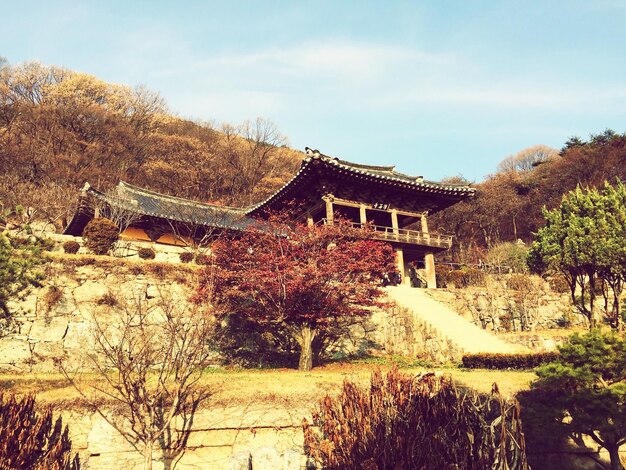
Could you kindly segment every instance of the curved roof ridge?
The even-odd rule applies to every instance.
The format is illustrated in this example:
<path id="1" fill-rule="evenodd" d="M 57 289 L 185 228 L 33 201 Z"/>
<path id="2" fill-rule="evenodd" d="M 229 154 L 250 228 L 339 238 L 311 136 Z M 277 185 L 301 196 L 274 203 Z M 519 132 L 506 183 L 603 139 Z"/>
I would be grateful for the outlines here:
<path id="1" fill-rule="evenodd" d="M 247 208 L 236 207 L 216 204 L 206 203 L 169 195 L 150 190 L 145 188 L 139 187 L 123 181 L 120 181 L 116 188 L 122 188 L 152 196 L 179 203 L 186 205 L 207 208 L 214 208 L 241 212 L 245 212 Z"/>
<path id="2" fill-rule="evenodd" d="M 430 191 L 434 189 L 453 195 L 465 194 L 470 197 L 477 190 L 467 185 L 450 185 L 425 180 L 420 176 L 411 176 L 395 171 L 395 167 L 389 166 L 379 166 L 356 164 L 323 154 L 317 150 L 313 150 L 307 147 L 307 152 L 297 173 L 284 185 L 266 199 L 245 209 L 248 215 L 253 213 L 260 208 L 279 198 L 290 189 L 314 162 L 321 162 L 332 167 L 358 175 L 362 175 L 377 181 L 387 181 L 397 183 L 420 190 Z"/>

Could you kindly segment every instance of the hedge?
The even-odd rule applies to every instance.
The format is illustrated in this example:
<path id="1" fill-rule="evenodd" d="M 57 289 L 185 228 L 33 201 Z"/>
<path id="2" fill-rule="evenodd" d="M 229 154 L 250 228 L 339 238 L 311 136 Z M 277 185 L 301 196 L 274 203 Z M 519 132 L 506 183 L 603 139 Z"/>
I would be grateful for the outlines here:
<path id="1" fill-rule="evenodd" d="M 549 351 L 548 352 L 526 353 L 509 354 L 493 353 L 487 353 L 467 354 L 462 357 L 462 362 L 464 367 L 472 369 L 495 369 L 499 370 L 506 369 L 533 369 L 543 364 L 555 361 L 559 358 L 559 352 Z"/>

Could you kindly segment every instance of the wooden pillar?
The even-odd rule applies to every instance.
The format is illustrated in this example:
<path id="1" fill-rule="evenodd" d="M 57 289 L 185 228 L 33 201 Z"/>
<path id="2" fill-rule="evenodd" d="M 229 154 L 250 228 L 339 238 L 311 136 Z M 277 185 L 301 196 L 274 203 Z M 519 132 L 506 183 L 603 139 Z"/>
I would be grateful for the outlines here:
<path id="1" fill-rule="evenodd" d="M 427 252 L 424 257 L 425 271 L 427 286 L 428 289 L 433 288 L 433 289 L 437 287 L 436 278 L 435 266 L 433 253 Z"/>
<path id="2" fill-rule="evenodd" d="M 437 288 L 436 277 L 435 265 L 434 258 L 434 254 L 431 252 L 427 252 L 424 257 L 425 271 L 427 286 L 427 288 Z M 422 231 L 424 239 L 429 240 L 429 232 L 427 220 L 427 216 L 428 212 L 426 211 L 421 214 L 421 221 Z"/>
<path id="3" fill-rule="evenodd" d="M 100 209 L 97 205 L 94 209 L 94 218 L 99 218 L 100 216 Z"/>
<path id="4" fill-rule="evenodd" d="M 391 209 L 391 221 L 394 235 L 399 233 L 399 228 L 397 210 L 395 209 Z"/>
<path id="5" fill-rule="evenodd" d="M 307 221 L 307 225 L 310 227 L 314 225 L 314 220 L 312 215 L 309 210 L 308 212 L 307 210 L 306 217 Z"/>
<path id="6" fill-rule="evenodd" d="M 402 246 L 396 246 L 396 253 L 397 267 L 400 274 L 401 285 L 408 286 L 410 287 L 411 284 L 410 279 L 410 274 L 408 266 L 405 262 L 403 250 Z"/>
<path id="7" fill-rule="evenodd" d="M 367 222 L 366 207 L 364 204 L 360 204 L 359 208 L 360 210 L 360 221 L 361 225 L 365 225 Z"/>
<path id="8" fill-rule="evenodd" d="M 332 195 L 327 195 L 323 197 L 323 199 L 326 204 L 326 219 L 328 224 L 332 224 L 334 219 L 333 212 L 333 199 L 334 199 Z"/>
<path id="9" fill-rule="evenodd" d="M 422 233 L 425 239 L 429 239 L 429 232 L 427 220 L 427 211 L 422 213 L 421 218 L 421 225 Z"/>

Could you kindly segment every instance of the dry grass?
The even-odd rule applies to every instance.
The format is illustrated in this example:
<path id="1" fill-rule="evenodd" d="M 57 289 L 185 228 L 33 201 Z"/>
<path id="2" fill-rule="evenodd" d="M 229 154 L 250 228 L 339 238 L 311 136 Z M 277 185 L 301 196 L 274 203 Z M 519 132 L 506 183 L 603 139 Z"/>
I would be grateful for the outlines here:
<path id="1" fill-rule="evenodd" d="M 284 407 L 300 407 L 304 404 L 312 404 L 325 395 L 338 393 L 344 378 L 363 385 L 368 384 L 371 372 L 379 366 L 367 364 L 333 364 L 327 366 L 316 368 L 309 372 L 286 369 L 246 370 L 209 369 L 201 378 L 201 386 L 211 389 L 213 393 L 210 403 L 216 406 L 228 406 L 232 404 L 266 404 Z M 36 393 L 39 403 L 47 403 L 59 408 L 80 408 L 85 405 L 77 391 L 69 385 L 61 374 L 0 374 L 0 390 L 19 394 Z M 503 371 L 465 370 L 453 368 L 435 369 L 452 375 L 459 386 L 471 388 L 481 392 L 489 393 L 493 382 L 497 382 L 502 393 L 506 395 L 528 388 L 530 381 L 535 377 L 535 373 L 524 371 Z M 102 378 L 94 374 L 83 374 L 80 381 L 88 387 L 102 382 Z M 427 369 L 423 368 L 402 368 L 402 372 L 416 374 Z"/>
<path id="2" fill-rule="evenodd" d="M 161 279 L 168 278 L 183 283 L 187 283 L 195 278 L 199 272 L 201 267 L 194 264 L 172 263 L 132 258 L 118 258 L 106 255 L 78 254 L 70 254 L 58 252 L 51 252 L 46 254 L 52 263 L 47 265 L 47 277 L 61 273 L 72 274 L 76 268 L 87 266 L 113 271 L 121 274 L 128 273 L 135 275 L 150 275 Z"/>

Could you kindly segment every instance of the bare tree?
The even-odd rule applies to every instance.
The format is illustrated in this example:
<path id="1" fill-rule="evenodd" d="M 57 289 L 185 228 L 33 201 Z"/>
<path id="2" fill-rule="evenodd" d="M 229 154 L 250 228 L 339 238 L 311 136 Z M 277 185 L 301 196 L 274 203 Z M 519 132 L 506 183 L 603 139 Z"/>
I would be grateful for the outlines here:
<path id="1" fill-rule="evenodd" d="M 144 470 L 152 469 L 153 451 L 158 448 L 162 452 L 165 468 L 173 468 L 183 455 L 196 412 L 200 404 L 209 397 L 210 391 L 200 384 L 201 373 L 211 352 L 206 343 L 213 325 L 207 313 L 196 308 L 180 307 L 180 303 L 159 294 L 157 301 L 149 304 L 143 299 L 136 299 L 129 303 L 114 301 L 106 316 L 107 322 L 94 319 L 95 351 L 87 356 L 100 378 L 92 387 L 91 395 L 82 385 L 82 375 L 76 371 L 71 374 L 65 362 L 61 362 L 61 370 L 79 392 L 114 429 L 144 457 Z M 101 400 L 102 396 L 108 397 L 116 406 L 107 407 Z"/>
<path id="2" fill-rule="evenodd" d="M 524 149 L 514 155 L 509 156 L 500 162 L 497 167 L 498 172 L 517 171 L 529 171 L 539 164 L 558 156 L 559 152 L 555 149 L 548 146 L 539 144 Z"/>

